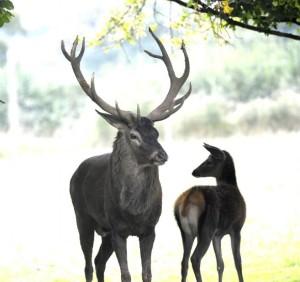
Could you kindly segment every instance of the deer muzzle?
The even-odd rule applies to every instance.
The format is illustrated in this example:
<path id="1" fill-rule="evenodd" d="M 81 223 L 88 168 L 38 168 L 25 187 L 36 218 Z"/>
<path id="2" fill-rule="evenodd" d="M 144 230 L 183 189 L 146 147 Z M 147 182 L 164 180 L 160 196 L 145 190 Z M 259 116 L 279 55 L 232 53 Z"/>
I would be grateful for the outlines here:
<path id="1" fill-rule="evenodd" d="M 162 150 L 157 150 L 159 151 L 154 152 L 151 157 L 151 162 L 152 160 L 153 164 L 159 166 L 157 165 L 162 165 L 168 160 L 168 156 L 166 152 Z"/>

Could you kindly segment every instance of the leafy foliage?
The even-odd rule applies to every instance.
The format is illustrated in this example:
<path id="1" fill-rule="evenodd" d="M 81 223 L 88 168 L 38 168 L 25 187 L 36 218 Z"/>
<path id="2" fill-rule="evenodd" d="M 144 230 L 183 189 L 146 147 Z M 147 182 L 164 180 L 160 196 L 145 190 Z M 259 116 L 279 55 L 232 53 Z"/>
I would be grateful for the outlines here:
<path id="1" fill-rule="evenodd" d="M 125 0 L 121 8 L 116 8 L 111 11 L 108 19 L 96 35 L 93 43 L 96 44 L 106 39 L 106 41 L 117 43 L 119 46 L 126 42 L 133 44 L 139 39 L 145 35 L 144 28 L 145 18 L 145 14 L 143 10 L 146 0 Z"/>
<path id="2" fill-rule="evenodd" d="M 113 10 L 110 17 L 106 21 L 105 26 L 101 28 L 94 41 L 95 44 L 102 44 L 105 37 L 109 42 L 120 43 L 127 41 L 132 43 L 142 37 L 147 26 L 152 25 L 160 25 L 170 27 L 172 36 L 178 32 L 186 36 L 204 34 L 211 32 L 218 38 L 226 40 L 223 31 L 227 29 L 235 29 L 239 27 L 262 33 L 284 37 L 300 41 L 300 0 L 260 0 L 256 1 L 248 0 L 207 0 L 203 1 L 197 0 L 174 0 L 166 1 L 170 4 L 169 8 L 166 3 L 155 0 L 125 0 L 124 5 L 120 8 Z M 171 4 L 176 3 L 176 7 Z M 153 18 L 152 22 L 148 20 Z"/>
<path id="3" fill-rule="evenodd" d="M 253 134 L 265 132 L 300 131 L 300 97 L 299 93 L 300 77 L 299 61 L 300 57 L 298 42 L 277 37 L 267 38 L 261 35 L 247 33 L 249 35 L 235 40 L 234 45 L 217 46 L 209 41 L 199 48 L 202 54 L 199 53 L 199 58 L 193 56 L 193 63 L 194 69 L 190 78 L 193 84 L 193 94 L 186 102 L 185 107 L 189 107 L 183 121 L 180 115 L 174 116 L 177 133 L 176 138 L 181 138 L 211 136 L 226 136 L 240 133 L 245 134 Z"/>
<path id="4" fill-rule="evenodd" d="M 206 135 L 220 134 L 225 136 L 233 134 L 241 127 L 247 132 L 256 131 L 259 126 L 262 131 L 267 128 L 274 130 L 299 130 L 299 115 L 300 103 L 297 94 L 291 98 L 296 103 L 290 103 L 286 100 L 276 97 L 277 93 L 282 93 L 287 89 L 292 89 L 295 93 L 299 92 L 300 78 L 298 42 L 275 37 L 264 40 L 257 40 L 257 34 L 250 34 L 250 41 L 242 33 L 242 40 L 236 40 L 232 53 L 237 54 L 238 59 L 234 58 L 231 53 L 221 54 L 225 48 L 231 48 L 230 44 L 216 50 L 213 46 L 215 42 L 208 40 L 204 43 L 208 49 L 199 49 L 194 57 L 193 66 L 202 66 L 206 69 L 194 73 L 191 79 L 193 83 L 193 93 L 201 99 L 211 99 L 205 108 L 196 107 L 194 114 L 185 119 L 190 122 L 185 124 L 178 114 L 178 124 L 186 125 L 178 130 L 179 134 L 191 135 L 195 134 L 195 127 L 197 132 Z M 185 42 L 188 43 L 188 37 L 200 32 L 210 32 L 212 27 L 216 37 L 228 24 L 222 17 L 231 17 L 245 24 L 254 24 L 267 28 L 272 28 L 271 18 L 283 20 L 283 14 L 278 13 L 279 5 L 283 10 L 287 9 L 292 20 L 293 11 L 289 10 L 286 1 L 275 1 L 262 4 L 255 13 L 253 7 L 263 1 L 240 1 L 236 3 L 232 1 L 208 1 L 209 7 L 219 12 L 222 20 L 212 13 L 201 13 L 194 8 L 201 9 L 200 2 L 195 6 L 191 0 L 186 8 L 178 10 L 179 5 L 173 5 L 171 14 L 167 18 L 160 13 L 168 11 L 160 5 L 163 1 L 149 7 L 150 0 L 126 0 L 122 8 L 112 10 L 110 15 L 114 21 L 104 21 L 103 28 L 96 37 L 94 44 L 105 41 L 109 43 L 114 42 L 120 45 L 126 42 L 133 44 L 144 35 L 144 30 L 150 25 L 154 30 L 157 25 L 149 21 L 151 13 L 158 22 L 162 21 L 166 27 L 177 30 L 177 34 L 186 35 Z M 33 79 L 23 70 L 19 69 L 17 75 L 21 85 L 19 90 L 20 122 L 23 130 L 36 135 L 45 136 L 53 134 L 68 118 L 70 124 L 77 119 L 85 97 L 79 94 L 74 97 L 75 87 L 58 85 L 34 86 Z M 8 126 L 7 115 L 7 105 L 0 104 L 0 130 L 7 130 Z M 0 84 L 0 92 L 5 94 L 6 90 L 4 71 Z M 141 90 L 161 87 L 152 82 L 147 85 L 143 85 Z M 271 11 L 268 20 L 259 17 L 260 14 L 266 17 L 268 7 Z M 256 109 L 261 106 L 265 107 L 264 114 L 260 114 Z M 182 42 L 176 38 L 176 31 L 172 40 L 178 45 Z M 115 58 L 110 54 L 111 65 L 115 68 Z M 230 113 L 236 113 L 238 117 L 233 121 Z M 142 112 L 149 112 L 146 108 L 151 104 L 140 105 L 145 108 Z M 209 58 L 208 62 L 203 65 L 202 57 Z M 267 106 L 260 101 L 269 101 L 274 102 Z M 294 1 L 294 8 L 298 9 L 298 1 Z M 237 105 L 243 109 L 243 113 L 236 109 Z M 2 96 L 1 99 L 8 103 L 8 98 Z M 242 19 L 243 12 L 250 15 Z M 128 72 L 123 72 L 122 76 L 128 75 Z M 4 55 L 6 49 L 1 47 Z M 4 56 L 1 61 L 6 64 Z M 14 25 L 12 21 L 8 27 Z"/>
<path id="5" fill-rule="evenodd" d="M 233 11 L 231 15 L 233 17 L 237 17 L 244 23 L 249 24 L 250 20 L 253 20 L 254 25 L 258 27 L 265 28 L 277 28 L 279 23 L 289 23 L 300 24 L 300 1 L 298 0 L 282 1 L 284 0 L 274 1 L 266 1 L 261 0 L 257 1 L 233 1 L 232 3 Z"/>
<path id="6" fill-rule="evenodd" d="M 14 7 L 13 3 L 9 0 L 0 0 L 0 28 L 5 24 L 9 23 L 13 16 L 12 12 L 10 11 L 14 9 Z"/>
<path id="7" fill-rule="evenodd" d="M 297 93 L 299 90 L 300 78 L 299 59 L 300 61 L 299 43 L 295 41 L 288 41 L 283 38 L 274 37 L 267 38 L 253 34 L 253 37 L 243 37 L 234 41 L 234 45 L 219 46 L 217 52 L 212 43 L 207 41 L 201 52 L 211 59 L 204 64 L 202 57 L 193 61 L 194 66 L 201 68 L 192 78 L 193 84 L 193 93 L 201 93 L 201 95 L 211 95 L 218 94 L 223 96 L 227 99 L 236 102 L 246 103 L 254 99 L 272 97 L 275 93 L 284 89 L 294 89 Z"/>
<path id="8" fill-rule="evenodd" d="M 239 134 L 252 135 L 268 132 L 296 132 L 300 130 L 300 118 L 299 114 L 300 108 L 300 98 L 299 94 L 291 93 L 280 93 L 274 97 L 260 98 L 253 99 L 247 103 L 241 103 L 229 101 L 220 96 L 204 97 L 192 97 L 195 108 L 190 110 L 183 120 L 176 117 L 174 136 L 178 139 L 184 138 L 186 140 L 195 138 L 212 137 L 222 136 L 226 137 Z"/>
<path id="9" fill-rule="evenodd" d="M 212 24 L 214 31 L 216 25 L 223 27 L 229 27 L 233 29 L 240 27 L 258 32 L 262 32 L 268 35 L 270 34 L 289 38 L 291 39 L 300 40 L 299 31 L 295 29 L 300 26 L 300 0 L 288 0 L 268 1 L 260 0 L 256 1 L 244 0 L 232 0 L 228 1 L 210 0 L 205 1 L 193 0 L 186 2 L 182 1 L 172 0 L 180 5 L 196 11 L 199 15 L 203 14 L 207 14 Z M 282 27 L 282 23 L 286 24 L 286 26 Z M 288 26 L 294 26 L 288 30 Z"/>
<path id="10" fill-rule="evenodd" d="M 83 102 L 80 106 L 81 99 L 67 99 L 70 94 L 74 95 L 75 90 L 77 87 L 50 86 L 46 89 L 30 89 L 29 92 L 23 90 L 20 94 L 21 99 L 19 104 L 21 112 L 21 118 L 20 123 L 24 131 L 29 132 L 37 136 L 50 136 L 54 134 L 56 130 L 62 126 L 66 120 L 76 120 L 80 114 L 80 109 L 82 109 Z"/>
<path id="11" fill-rule="evenodd" d="M 47 85 L 43 87 L 35 85 L 33 81 L 33 77 L 29 75 L 19 67 L 16 73 L 18 80 L 18 84 L 20 119 L 20 123 L 22 130 L 36 136 L 50 136 L 54 134 L 67 120 L 71 122 L 77 119 L 80 115 L 80 111 L 84 104 L 84 96 L 80 94 L 77 86 L 75 85 L 66 86 L 60 85 Z M 7 107 L 1 104 L 0 111 L 0 130 L 6 131 L 8 128 Z M 2 89 L 2 93 L 7 93 L 5 75 L 0 82 L 0 92 Z M 8 100 L 5 96 L 4 99 Z"/>

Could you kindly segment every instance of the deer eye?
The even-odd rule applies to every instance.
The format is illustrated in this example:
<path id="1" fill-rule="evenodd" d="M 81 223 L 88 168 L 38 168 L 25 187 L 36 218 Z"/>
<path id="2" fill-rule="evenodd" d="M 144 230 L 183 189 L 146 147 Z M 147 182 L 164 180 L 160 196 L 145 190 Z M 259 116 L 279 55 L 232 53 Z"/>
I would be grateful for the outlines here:
<path id="1" fill-rule="evenodd" d="M 137 140 L 138 138 L 136 134 L 131 133 L 130 136 L 131 139 L 133 140 Z"/>

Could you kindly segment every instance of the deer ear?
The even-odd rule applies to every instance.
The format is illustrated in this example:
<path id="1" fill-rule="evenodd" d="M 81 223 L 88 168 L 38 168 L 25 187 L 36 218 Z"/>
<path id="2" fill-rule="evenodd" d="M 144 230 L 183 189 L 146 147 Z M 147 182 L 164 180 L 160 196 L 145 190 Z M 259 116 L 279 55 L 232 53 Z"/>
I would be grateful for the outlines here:
<path id="1" fill-rule="evenodd" d="M 210 152 L 213 158 L 220 160 L 226 159 L 225 158 L 225 153 L 223 151 L 216 147 L 209 145 L 205 143 L 203 144 L 204 148 Z"/>
<path id="2" fill-rule="evenodd" d="M 124 127 L 128 127 L 128 125 L 121 119 L 105 113 L 102 113 L 96 110 L 97 113 L 102 117 L 110 124 L 116 128 L 120 130 L 126 128 Z"/>

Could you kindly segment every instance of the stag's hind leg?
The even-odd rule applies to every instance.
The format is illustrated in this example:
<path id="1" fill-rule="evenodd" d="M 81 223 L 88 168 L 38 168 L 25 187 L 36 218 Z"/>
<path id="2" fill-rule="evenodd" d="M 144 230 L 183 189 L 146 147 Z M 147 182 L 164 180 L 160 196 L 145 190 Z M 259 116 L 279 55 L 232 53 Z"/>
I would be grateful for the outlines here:
<path id="1" fill-rule="evenodd" d="M 83 218 L 76 215 L 77 225 L 80 237 L 80 242 L 82 250 L 84 255 L 85 261 L 85 274 L 86 282 L 91 282 L 93 279 L 93 275 L 92 256 L 92 252 L 94 240 L 94 223 L 91 219 L 87 218 Z"/>
<path id="2" fill-rule="evenodd" d="M 106 266 L 107 261 L 110 257 L 113 252 L 113 248 L 111 238 L 112 237 L 111 234 L 109 234 L 107 235 L 102 237 L 102 242 L 99 250 L 97 255 L 95 259 L 96 273 L 98 281 L 99 282 L 104 282 L 104 274 Z"/>

